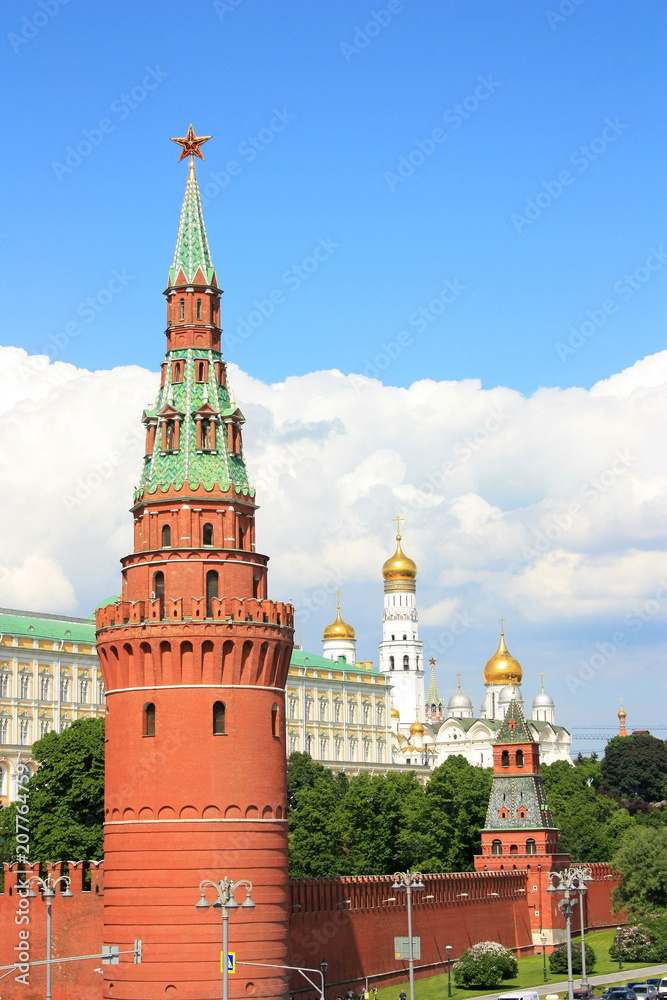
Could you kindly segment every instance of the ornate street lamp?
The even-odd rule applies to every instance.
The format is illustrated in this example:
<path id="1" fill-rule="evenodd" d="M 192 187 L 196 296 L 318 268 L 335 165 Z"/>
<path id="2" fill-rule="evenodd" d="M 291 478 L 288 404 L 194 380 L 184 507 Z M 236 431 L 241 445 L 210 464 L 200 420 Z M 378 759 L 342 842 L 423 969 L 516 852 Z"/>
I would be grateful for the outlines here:
<path id="1" fill-rule="evenodd" d="M 581 877 L 580 872 L 576 869 L 566 869 L 561 872 L 549 872 L 550 885 L 546 891 L 554 893 L 562 893 L 564 897 L 558 905 L 565 917 L 566 921 L 568 976 L 568 994 L 569 1000 L 573 1000 L 572 942 L 571 937 L 571 917 L 577 903 L 576 894 Z"/>
<path id="2" fill-rule="evenodd" d="M 542 931 L 540 938 L 542 944 L 543 954 L 543 980 L 546 984 L 547 980 L 546 951 L 547 936 L 545 932 Z"/>
<path id="3" fill-rule="evenodd" d="M 28 898 L 36 898 L 36 894 L 32 887 L 33 883 L 37 885 L 46 903 L 46 985 L 45 1000 L 52 1000 L 51 979 L 52 953 L 52 916 L 51 909 L 56 887 L 59 883 L 65 884 L 65 888 L 60 895 L 65 898 L 72 898 L 73 894 L 69 888 L 71 880 L 68 876 L 61 876 L 54 880 L 50 874 L 45 878 L 34 876 L 29 877 L 23 884 L 29 886 L 29 891 L 24 895 Z"/>
<path id="4" fill-rule="evenodd" d="M 621 936 L 622 928 L 620 925 L 616 927 L 617 933 L 617 939 L 618 961 L 618 965 L 619 971 L 622 971 L 622 965 L 621 942 Z"/>
<path id="5" fill-rule="evenodd" d="M 321 974 L 321 1000 L 325 1000 L 325 980 L 328 964 L 324 958 L 320 964 Z"/>
<path id="6" fill-rule="evenodd" d="M 451 960 L 452 946 L 448 943 L 446 946 L 448 965 L 448 997 L 452 997 L 451 972 Z"/>
<path id="7" fill-rule="evenodd" d="M 206 910 L 211 906 L 222 909 L 223 931 L 223 959 L 222 963 L 223 981 L 223 1000 L 228 1000 L 229 994 L 228 965 L 228 954 L 229 942 L 228 927 L 229 911 L 240 908 L 254 909 L 255 905 L 251 898 L 252 884 L 249 880 L 242 879 L 235 882 L 225 876 L 222 880 L 216 881 L 205 879 L 200 882 L 200 898 L 195 905 L 197 909 Z M 246 889 L 246 897 L 241 905 L 234 898 L 235 891 L 241 887 Z M 206 888 L 212 888 L 218 897 L 214 903 L 210 904 L 206 898 Z"/>
<path id="8" fill-rule="evenodd" d="M 424 889 L 422 873 L 414 872 L 401 873 L 399 872 L 394 874 L 394 882 L 392 886 L 392 890 L 397 891 L 405 890 L 407 895 L 408 942 L 409 960 L 409 990 L 410 1000 L 414 1000 L 414 962 L 413 949 L 411 899 L 412 891 L 419 891 Z"/>

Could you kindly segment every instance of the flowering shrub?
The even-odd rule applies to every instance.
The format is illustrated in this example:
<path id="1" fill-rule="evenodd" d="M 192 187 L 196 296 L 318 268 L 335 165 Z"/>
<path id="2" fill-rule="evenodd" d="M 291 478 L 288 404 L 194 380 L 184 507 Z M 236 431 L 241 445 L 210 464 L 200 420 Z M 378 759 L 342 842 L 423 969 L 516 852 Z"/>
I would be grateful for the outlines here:
<path id="1" fill-rule="evenodd" d="M 553 952 L 549 955 L 549 966 L 552 973 L 561 974 L 567 974 L 568 969 L 567 964 L 567 947 L 566 943 L 562 943 L 555 948 Z M 581 975 L 582 969 L 581 944 L 576 942 L 572 942 L 572 965 L 574 975 Z M 587 974 L 594 970 L 596 962 L 596 955 L 592 947 L 586 942 L 586 958 Z"/>
<path id="2" fill-rule="evenodd" d="M 468 949 L 454 965 L 453 972 L 454 980 L 457 986 L 466 987 L 496 988 L 503 980 L 512 979 L 518 974 L 518 968 L 517 961 L 511 951 L 500 944 L 492 941 L 485 941 L 477 944 Z"/>

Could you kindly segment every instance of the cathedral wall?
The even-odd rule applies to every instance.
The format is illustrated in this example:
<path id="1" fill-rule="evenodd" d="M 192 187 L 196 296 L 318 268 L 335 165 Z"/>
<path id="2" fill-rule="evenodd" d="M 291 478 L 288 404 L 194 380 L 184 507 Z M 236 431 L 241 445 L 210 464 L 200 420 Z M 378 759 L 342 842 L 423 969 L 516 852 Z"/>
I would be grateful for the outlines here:
<path id="1" fill-rule="evenodd" d="M 407 963 L 394 959 L 393 938 L 407 935 L 407 913 L 403 894 L 392 890 L 393 877 L 367 876 L 332 879 L 291 879 L 290 884 L 289 964 L 316 968 L 326 959 L 330 996 L 345 993 L 349 985 L 357 990 L 365 976 L 381 985 L 407 981 Z M 421 959 L 416 962 L 416 976 L 421 977 L 447 971 L 445 945 L 450 942 L 454 959 L 475 941 L 493 939 L 525 953 L 533 949 L 526 875 L 525 871 L 436 874 L 424 877 L 425 889 L 413 897 L 413 933 L 421 937 Z M 70 865 L 73 899 L 62 899 L 58 892 L 53 903 L 53 955 L 98 954 L 103 940 L 103 865 L 91 865 L 91 891 L 82 891 L 82 864 Z M 29 929 L 31 961 L 41 960 L 45 953 L 45 905 L 41 897 L 30 901 L 28 926 L 14 923 L 19 908 L 16 867 L 5 866 L 4 892 L 0 893 L 0 966 L 14 962 L 19 929 Z M 93 970 L 101 967 L 99 959 L 53 966 L 53 1000 L 96 1000 L 102 996 L 102 976 Z M 618 878 L 607 864 L 593 864 L 587 897 L 587 928 L 594 929 L 625 922 L 624 913 L 612 914 L 610 893 Z M 2 982 L 2 996 L 41 1000 L 45 989 L 44 968 L 31 968 L 28 985 L 15 984 L 13 973 Z M 242 961 L 238 936 L 235 943 L 235 914 L 230 921 L 230 947 Z M 303 992 L 305 981 L 295 973 L 290 992 Z M 558 900 L 542 899 L 542 904 L 554 909 Z M 61 873 L 57 865 L 52 867 L 55 878 Z M 236 986 L 230 977 L 231 996 Z M 257 910 L 247 918 L 250 925 Z M 151 961 L 144 948 L 144 961 Z M 131 962 L 131 954 L 120 959 Z M 578 912 L 573 920 L 578 928 Z"/>

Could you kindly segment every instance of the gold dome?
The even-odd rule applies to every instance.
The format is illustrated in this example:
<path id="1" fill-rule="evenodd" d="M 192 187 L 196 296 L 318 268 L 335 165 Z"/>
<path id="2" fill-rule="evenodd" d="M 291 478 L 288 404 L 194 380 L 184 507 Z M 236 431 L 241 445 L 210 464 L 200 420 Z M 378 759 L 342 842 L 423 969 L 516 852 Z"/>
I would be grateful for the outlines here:
<path id="1" fill-rule="evenodd" d="M 504 637 L 504 631 L 501 631 L 499 645 L 497 651 L 487 662 L 484 669 L 484 684 L 501 684 L 505 685 L 520 684 L 522 679 L 522 668 L 518 661 L 508 653 Z"/>
<path id="2" fill-rule="evenodd" d="M 424 735 L 424 726 L 420 722 L 416 721 L 410 726 L 410 731 L 411 735 Z"/>
<path id="3" fill-rule="evenodd" d="M 396 536 L 396 550 L 393 556 L 386 560 L 382 569 L 382 574 L 385 581 L 392 580 L 415 580 L 417 575 L 417 568 L 415 562 L 404 554 L 401 548 L 400 542 L 402 537 L 399 530 Z"/>
<path id="4" fill-rule="evenodd" d="M 396 719 L 400 718 L 400 714 L 396 708 L 392 707 L 390 715 L 391 718 L 396 718 Z"/>
<path id="5" fill-rule="evenodd" d="M 344 622 L 340 613 L 340 601 L 338 595 L 337 600 L 337 613 L 335 621 L 331 624 L 325 627 L 323 631 L 323 640 L 339 639 L 352 640 L 356 639 L 355 629 L 350 625 Z"/>
<path id="6" fill-rule="evenodd" d="M 621 698 L 621 703 L 620 708 L 617 714 L 619 719 L 624 719 L 628 716 L 623 706 L 623 702 Z"/>

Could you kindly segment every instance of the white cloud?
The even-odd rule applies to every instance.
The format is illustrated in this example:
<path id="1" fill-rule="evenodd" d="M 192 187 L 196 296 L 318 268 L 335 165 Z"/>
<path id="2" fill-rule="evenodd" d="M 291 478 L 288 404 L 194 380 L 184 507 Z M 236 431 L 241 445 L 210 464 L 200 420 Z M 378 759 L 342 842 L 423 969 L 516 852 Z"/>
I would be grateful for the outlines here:
<path id="1" fill-rule="evenodd" d="M 493 632 L 500 613 L 511 619 L 514 636 L 538 623 L 553 630 L 566 626 L 611 629 L 615 620 L 654 595 L 660 576 L 659 553 L 664 546 L 667 352 L 647 358 L 589 389 L 541 389 L 528 398 L 508 388 L 482 389 L 479 383 L 422 380 L 405 389 L 334 371 L 320 371 L 267 386 L 230 364 L 230 381 L 246 416 L 245 449 L 252 480 L 258 489 L 258 548 L 271 555 L 271 593 L 296 599 L 308 611 L 311 649 L 319 626 L 332 616 L 332 593 L 340 584 L 348 617 L 368 643 L 363 655 L 372 655 L 378 637 L 381 600 L 380 567 L 394 546 L 392 519 L 399 510 L 405 516 L 404 549 L 419 565 L 419 598 L 425 629 L 443 630 L 457 610 L 474 615 L 477 627 Z M 156 393 L 157 375 L 133 366 L 95 373 L 29 358 L 20 348 L 0 347 L 3 393 L 0 409 L 1 539 L 0 591 L 4 605 L 87 614 L 100 599 L 119 590 L 118 558 L 131 548 L 130 504 L 142 457 L 141 410 Z"/>

